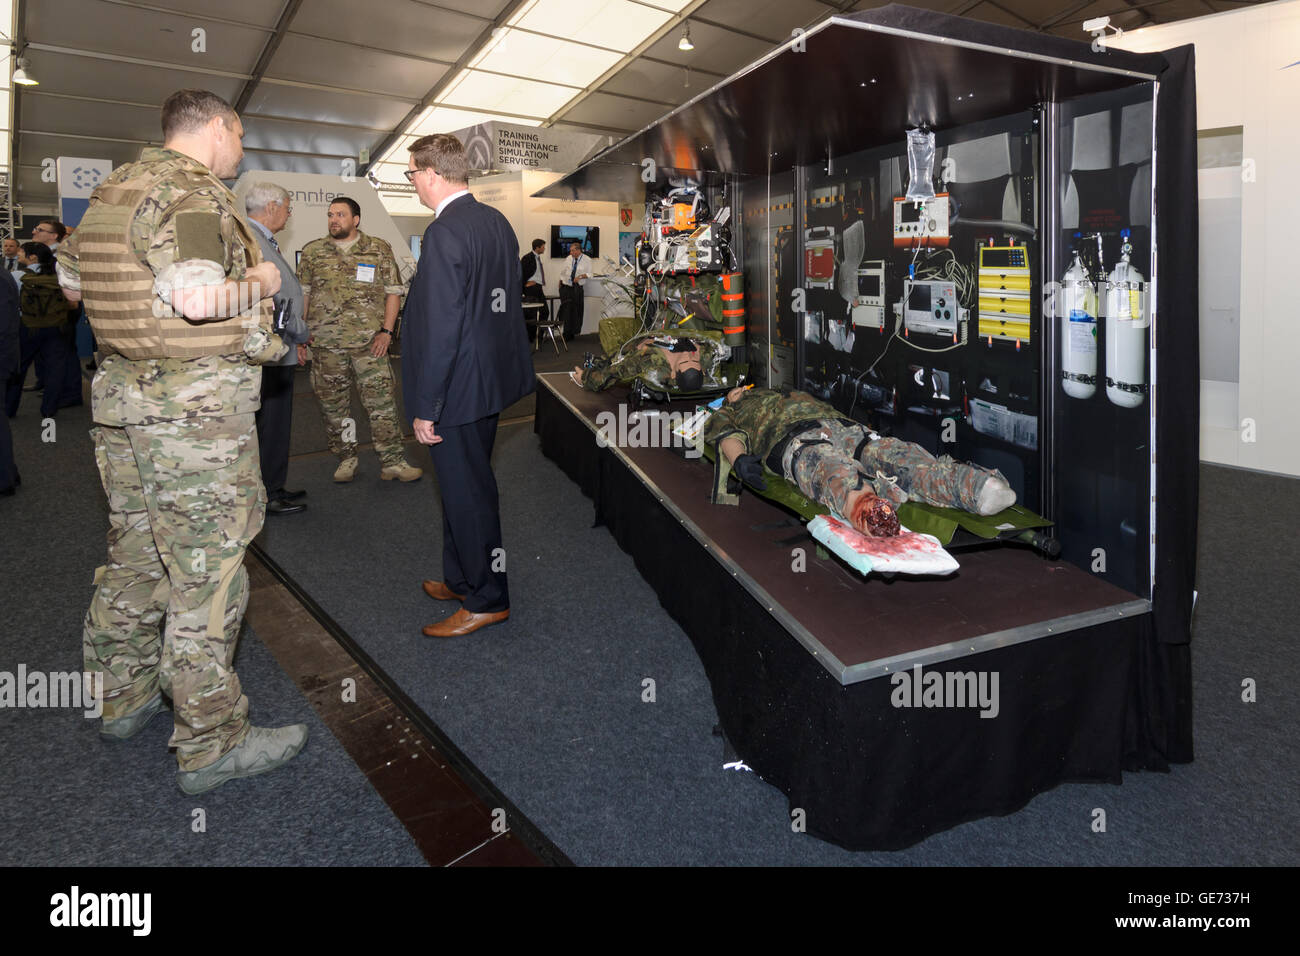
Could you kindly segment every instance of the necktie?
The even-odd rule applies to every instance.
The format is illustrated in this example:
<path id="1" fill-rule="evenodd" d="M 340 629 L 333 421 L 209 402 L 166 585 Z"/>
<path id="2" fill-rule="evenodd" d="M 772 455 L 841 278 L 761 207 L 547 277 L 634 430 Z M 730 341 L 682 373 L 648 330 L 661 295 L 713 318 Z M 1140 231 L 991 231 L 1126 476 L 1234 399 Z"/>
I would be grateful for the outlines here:
<path id="1" fill-rule="evenodd" d="M 274 249 L 278 252 L 281 250 L 274 236 L 270 236 L 269 239 L 270 243 Z"/>
<path id="2" fill-rule="evenodd" d="M 542 262 L 541 255 L 536 255 L 537 261 L 540 284 L 545 285 L 544 267 Z"/>
<path id="3" fill-rule="evenodd" d="M 578 259 L 574 257 L 571 273 L 571 283 L 576 285 L 576 270 L 578 263 Z"/>

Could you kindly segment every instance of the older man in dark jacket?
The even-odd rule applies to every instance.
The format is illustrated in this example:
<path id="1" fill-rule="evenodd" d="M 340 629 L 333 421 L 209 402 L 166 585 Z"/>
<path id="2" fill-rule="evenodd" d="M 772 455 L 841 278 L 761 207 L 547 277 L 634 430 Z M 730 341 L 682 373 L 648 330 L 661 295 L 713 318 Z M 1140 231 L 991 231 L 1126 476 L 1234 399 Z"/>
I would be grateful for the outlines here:
<path id="1" fill-rule="evenodd" d="M 256 418 L 263 481 L 268 496 L 267 515 L 284 515 L 303 511 L 307 506 L 299 500 L 306 495 L 305 490 L 293 491 L 286 490 L 295 373 L 300 357 L 300 348 L 291 347 L 280 360 L 262 365 L 261 405 Z M 281 274 L 281 288 L 273 299 L 276 333 L 291 346 L 303 346 L 311 335 L 304 319 L 303 291 L 294 271 L 281 254 L 274 235 L 285 227 L 291 212 L 291 200 L 287 191 L 274 183 L 258 182 L 251 186 L 244 196 L 246 213 L 255 233 L 264 260 L 275 263 Z"/>

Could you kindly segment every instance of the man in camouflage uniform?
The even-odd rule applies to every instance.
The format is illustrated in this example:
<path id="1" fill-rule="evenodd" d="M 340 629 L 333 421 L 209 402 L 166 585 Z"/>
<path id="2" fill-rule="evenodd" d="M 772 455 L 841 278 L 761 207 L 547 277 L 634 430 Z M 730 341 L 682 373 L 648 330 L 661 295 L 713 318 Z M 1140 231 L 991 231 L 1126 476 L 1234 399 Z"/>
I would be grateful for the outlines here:
<path id="1" fill-rule="evenodd" d="M 103 675 L 103 736 L 114 740 L 132 736 L 162 709 L 161 692 L 172 698 L 180 787 L 187 793 L 205 792 L 233 778 L 271 770 L 294 757 L 306 743 L 305 724 L 271 730 L 249 726 L 248 703 L 231 664 L 249 591 L 243 553 L 264 522 L 265 493 L 260 479 L 254 413 L 259 404 L 260 362 L 283 355 L 286 346 L 269 331 L 269 318 L 260 300 L 277 292 L 280 274 L 259 253 L 221 178 L 233 178 L 242 157 L 242 123 L 228 104 L 208 91 L 184 90 L 170 96 L 162 109 L 164 148 L 145 148 L 139 161 L 118 168 L 94 193 L 81 227 L 58 253 L 59 279 L 71 301 L 83 300 L 105 354 L 92 383 L 95 455 L 110 508 L 107 564 L 96 571 L 96 588 L 83 630 L 85 669 Z M 148 355 L 185 353 L 196 357 L 127 357 L 127 353 Z M 174 331 L 149 340 L 147 335 L 169 324 Z"/>
<path id="2" fill-rule="evenodd" d="M 763 465 L 794 483 L 801 493 L 848 520 L 865 534 L 880 526 L 867 519 L 873 514 L 888 516 L 897 505 L 909 500 L 971 511 L 983 515 L 995 514 L 1014 503 L 1016 495 L 999 472 L 957 462 L 948 456 L 937 459 L 916 443 L 877 436 L 864 426 L 841 416 L 833 407 L 797 390 L 786 395 L 773 390 L 737 388 L 728 393 L 726 402 L 708 419 L 703 434 L 704 441 L 717 445 L 720 485 L 733 468 L 745 482 L 763 490 Z"/>
<path id="3" fill-rule="evenodd" d="M 706 333 L 698 333 L 692 338 L 659 334 L 630 339 L 613 358 L 598 359 L 592 368 L 574 367 L 573 377 L 585 390 L 601 391 L 614 384 L 626 384 L 638 378 L 661 388 L 671 387 L 687 393 L 718 384 L 718 369 L 730 350 Z"/>
<path id="4" fill-rule="evenodd" d="M 394 331 L 404 287 L 394 255 L 387 241 L 360 232 L 360 206 L 348 197 L 336 197 L 327 209 L 329 236 L 310 242 L 302 250 L 298 276 L 303 288 L 307 323 L 312 335 L 312 384 L 322 408 L 330 450 L 341 460 L 333 479 L 339 483 L 353 480 L 358 464 L 355 434 L 344 435 L 344 420 L 351 413 L 351 387 L 354 381 L 368 415 L 375 446 L 382 462 L 381 479 L 409 482 L 421 478 L 422 470 L 406 463 L 394 393 L 394 380 L 387 354 Z"/>

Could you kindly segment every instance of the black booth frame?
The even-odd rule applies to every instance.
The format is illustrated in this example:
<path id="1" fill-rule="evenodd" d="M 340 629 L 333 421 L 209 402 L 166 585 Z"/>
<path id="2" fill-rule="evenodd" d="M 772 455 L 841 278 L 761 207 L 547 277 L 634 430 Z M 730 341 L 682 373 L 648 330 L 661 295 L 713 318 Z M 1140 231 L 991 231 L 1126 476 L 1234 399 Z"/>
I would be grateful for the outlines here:
<path id="1" fill-rule="evenodd" d="M 1121 770 L 1163 770 L 1193 757 L 1190 648 L 1198 495 L 1199 341 L 1159 318 L 1197 315 L 1196 139 L 1193 47 L 1138 55 L 892 4 L 881 9 L 833 18 L 597 157 L 538 195 L 582 199 L 622 198 L 637 186 L 642 156 L 654 157 L 665 168 L 715 184 L 780 170 L 751 168 L 756 151 L 742 134 L 726 169 L 719 149 L 703 153 L 693 147 L 724 118 L 733 123 L 761 98 L 760 70 L 789 71 L 780 54 L 825 30 L 848 27 L 1003 53 L 1021 59 L 1155 81 L 1153 276 L 1160 293 L 1151 320 L 1151 400 L 1154 411 L 1154 560 L 1149 614 L 1092 626 L 1086 635 L 1050 636 L 964 658 L 963 667 L 1001 671 L 1005 681 L 1037 690 L 1033 698 L 1006 700 L 999 720 L 971 721 L 969 712 L 894 709 L 888 681 L 874 680 L 843 686 L 789 635 L 778 619 L 698 540 L 617 448 L 598 448 L 586 424 L 548 387 L 539 388 L 536 426 L 544 449 L 596 502 L 597 521 L 606 524 L 692 640 L 708 674 L 724 731 L 742 757 L 807 813 L 809 830 L 853 849 L 896 849 L 969 819 L 1014 811 L 1044 789 L 1069 780 L 1119 781 Z M 1042 103 L 1067 95 L 1056 67 L 1043 67 Z M 817 161 L 811 149 L 782 163 L 782 170 Z M 669 160 L 685 153 L 700 160 L 688 169 Z M 709 603 L 691 599 L 700 591 L 715 596 Z"/>

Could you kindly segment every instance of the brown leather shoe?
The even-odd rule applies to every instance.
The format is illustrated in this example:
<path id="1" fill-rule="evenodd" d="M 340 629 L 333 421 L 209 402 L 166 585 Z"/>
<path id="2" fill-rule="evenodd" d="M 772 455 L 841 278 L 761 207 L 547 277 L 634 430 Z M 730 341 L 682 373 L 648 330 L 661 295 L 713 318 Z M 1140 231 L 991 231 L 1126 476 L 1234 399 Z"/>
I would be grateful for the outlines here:
<path id="1" fill-rule="evenodd" d="M 448 600 L 463 601 L 464 595 L 454 593 L 441 581 L 424 580 L 422 585 L 425 593 L 433 599 L 444 601 Z"/>
<path id="2" fill-rule="evenodd" d="M 422 631 L 425 636 L 442 638 L 467 635 L 484 627 L 505 621 L 509 616 L 509 609 L 498 612 L 483 613 L 469 612 L 462 607 L 449 617 L 438 623 L 424 627 Z"/>

